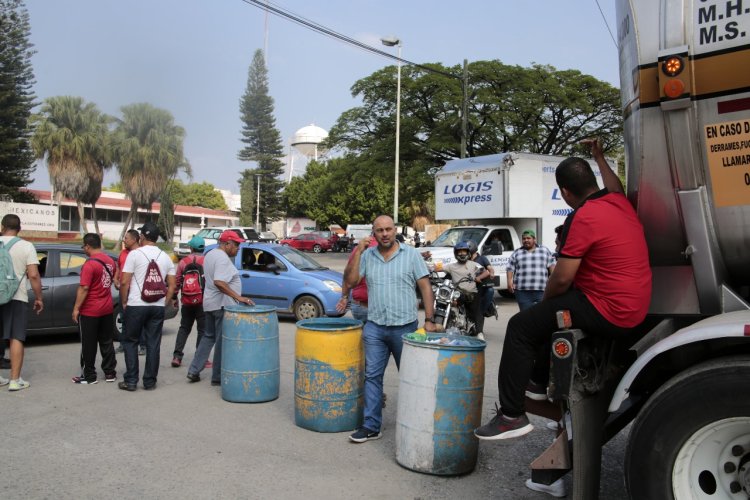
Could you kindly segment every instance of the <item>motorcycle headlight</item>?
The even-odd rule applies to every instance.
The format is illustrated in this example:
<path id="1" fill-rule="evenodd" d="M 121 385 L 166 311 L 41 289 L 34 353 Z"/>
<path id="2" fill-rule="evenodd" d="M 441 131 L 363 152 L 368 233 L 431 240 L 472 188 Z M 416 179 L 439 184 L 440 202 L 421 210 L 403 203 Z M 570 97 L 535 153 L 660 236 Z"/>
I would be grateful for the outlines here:
<path id="1" fill-rule="evenodd" d="M 444 301 L 449 300 L 451 296 L 451 291 L 448 289 L 444 288 L 440 288 L 439 290 L 438 288 L 437 294 L 438 298 Z"/>
<path id="2" fill-rule="evenodd" d="M 461 296 L 461 292 L 458 290 L 454 290 L 452 294 L 452 299 L 454 300 L 458 300 Z"/>
<path id="3" fill-rule="evenodd" d="M 333 292 L 340 293 L 342 289 L 341 285 L 334 281 L 328 280 L 324 280 L 322 283 Z"/>

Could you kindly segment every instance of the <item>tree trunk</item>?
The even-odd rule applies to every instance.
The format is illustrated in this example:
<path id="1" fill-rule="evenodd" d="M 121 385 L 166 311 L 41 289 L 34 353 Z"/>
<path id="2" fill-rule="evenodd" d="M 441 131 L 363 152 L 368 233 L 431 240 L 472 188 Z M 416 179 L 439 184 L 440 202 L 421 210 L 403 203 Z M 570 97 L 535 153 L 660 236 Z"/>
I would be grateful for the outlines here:
<path id="1" fill-rule="evenodd" d="M 98 220 L 96 213 L 96 207 L 95 203 L 92 203 L 92 212 L 93 220 L 95 227 L 95 232 L 101 236 L 102 236 L 102 234 L 99 227 Z"/>
<path id="2" fill-rule="evenodd" d="M 118 241 L 122 241 L 127 230 L 133 218 L 134 213 L 136 209 L 135 205 L 131 205 L 131 208 L 129 212 L 124 225 Z"/>
<path id="3" fill-rule="evenodd" d="M 77 201 L 77 206 L 79 215 L 80 223 L 80 231 L 82 235 L 88 233 L 88 227 L 86 223 L 85 214 L 84 208 L 82 203 L 79 201 Z"/>

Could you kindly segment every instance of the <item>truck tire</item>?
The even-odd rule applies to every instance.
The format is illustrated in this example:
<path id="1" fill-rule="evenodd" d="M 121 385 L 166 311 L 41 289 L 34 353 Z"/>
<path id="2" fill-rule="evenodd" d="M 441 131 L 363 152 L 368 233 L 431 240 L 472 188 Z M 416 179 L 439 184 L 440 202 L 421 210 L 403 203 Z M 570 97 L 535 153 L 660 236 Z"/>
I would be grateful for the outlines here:
<path id="1" fill-rule="evenodd" d="M 750 495 L 750 400 L 747 396 L 747 383 L 750 378 L 750 356 L 721 358 L 703 363 L 678 374 L 662 386 L 649 400 L 640 412 L 632 428 L 625 459 L 626 484 L 631 498 L 687 499 L 735 498 L 738 493 L 745 499 Z"/>

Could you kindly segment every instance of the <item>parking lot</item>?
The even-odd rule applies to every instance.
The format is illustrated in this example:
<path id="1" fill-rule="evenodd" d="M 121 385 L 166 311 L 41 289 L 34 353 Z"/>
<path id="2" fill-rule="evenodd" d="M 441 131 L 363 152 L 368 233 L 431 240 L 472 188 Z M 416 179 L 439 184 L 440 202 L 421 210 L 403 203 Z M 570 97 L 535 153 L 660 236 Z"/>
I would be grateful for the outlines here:
<path id="1" fill-rule="evenodd" d="M 172 368 L 170 362 L 180 316 L 165 323 L 157 390 L 125 392 L 100 377 L 100 384 L 89 386 L 72 384 L 69 378 L 79 372 L 79 346 L 76 335 L 39 337 L 28 341 L 23 377 L 31 383 L 30 389 L 16 393 L 0 390 L 0 418 L 4 424 L 0 499 L 117 497 L 122 498 L 464 498 L 532 499 L 551 498 L 524 488 L 529 463 L 550 443 L 554 434 L 545 428 L 546 419 L 531 417 L 536 429 L 528 436 L 503 443 L 481 443 L 476 471 L 463 476 L 446 478 L 411 472 L 395 462 L 395 428 L 398 399 L 398 374 L 392 361 L 384 377 L 388 403 L 384 411 L 383 439 L 361 444 L 349 443 L 348 433 L 320 434 L 294 425 L 294 322 L 290 317 L 279 320 L 281 388 L 278 400 L 254 405 L 223 402 L 220 387 L 210 387 L 207 371 L 200 383 L 191 384 L 186 381 L 186 367 Z M 513 301 L 500 300 L 500 320 L 488 319 L 485 331 L 487 339 L 483 421 L 488 420 L 497 397 L 497 373 L 506 321 L 518 309 Z M 622 474 L 624 439 L 619 435 L 604 450 L 601 499 L 626 499 Z M 327 253 L 313 257 L 324 265 L 342 271 L 348 255 Z M 195 331 L 188 340 L 185 361 L 193 359 Z M 118 376 L 124 368 L 123 354 L 118 354 Z"/>

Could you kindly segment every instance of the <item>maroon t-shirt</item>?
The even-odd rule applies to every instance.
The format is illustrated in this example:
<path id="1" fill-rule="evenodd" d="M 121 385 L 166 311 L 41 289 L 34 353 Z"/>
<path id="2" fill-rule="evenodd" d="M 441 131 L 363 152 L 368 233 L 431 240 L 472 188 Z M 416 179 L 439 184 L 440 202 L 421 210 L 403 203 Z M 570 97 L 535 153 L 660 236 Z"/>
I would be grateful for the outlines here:
<path id="1" fill-rule="evenodd" d="M 574 280 L 574 286 L 583 292 L 596 309 L 611 323 L 619 327 L 628 328 L 636 326 L 642 322 L 648 311 L 651 295 L 651 275 L 648 252 L 642 226 L 632 206 L 622 193 L 609 193 L 605 188 L 592 195 L 566 219 L 559 253 L 560 257 L 582 259 Z"/>
<path id="2" fill-rule="evenodd" d="M 89 287 L 87 296 L 80 308 L 80 314 L 92 317 L 99 317 L 113 313 L 113 304 L 111 292 L 111 288 L 115 271 L 115 264 L 114 260 L 104 253 L 97 253 L 85 262 L 81 270 L 80 285 Z M 97 259 L 100 262 L 92 262 Z"/>

